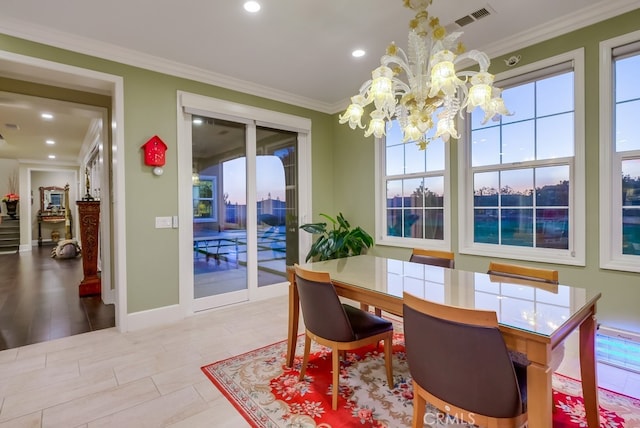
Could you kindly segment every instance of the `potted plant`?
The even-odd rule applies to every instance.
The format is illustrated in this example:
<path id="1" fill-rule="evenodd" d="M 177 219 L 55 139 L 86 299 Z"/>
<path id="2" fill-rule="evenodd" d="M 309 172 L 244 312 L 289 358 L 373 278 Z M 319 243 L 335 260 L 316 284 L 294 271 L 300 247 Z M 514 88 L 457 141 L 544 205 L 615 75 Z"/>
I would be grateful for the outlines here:
<path id="1" fill-rule="evenodd" d="M 5 204 L 6 205 L 7 213 L 10 217 L 14 218 L 16 217 L 17 209 L 17 205 L 19 201 L 19 197 L 17 194 L 9 192 L 11 193 L 5 194 L 2 200 Z"/>
<path id="2" fill-rule="evenodd" d="M 331 228 L 328 228 L 327 222 L 310 223 L 301 225 L 300 229 L 310 233 L 320 235 L 312 245 L 310 250 L 306 257 L 305 261 L 319 261 L 339 258 L 363 254 L 361 253 L 373 245 L 373 238 L 365 231 L 360 227 L 351 228 L 350 224 L 340 212 L 335 219 L 326 214 L 319 214 L 331 222 Z"/>
<path id="3" fill-rule="evenodd" d="M 2 201 L 6 205 L 7 213 L 11 218 L 15 218 L 17 210 L 17 205 L 19 201 L 19 195 L 15 192 L 17 192 L 17 188 L 18 180 L 17 172 L 13 171 L 15 172 L 9 177 L 8 188 L 9 186 L 9 192 L 3 196 Z"/>

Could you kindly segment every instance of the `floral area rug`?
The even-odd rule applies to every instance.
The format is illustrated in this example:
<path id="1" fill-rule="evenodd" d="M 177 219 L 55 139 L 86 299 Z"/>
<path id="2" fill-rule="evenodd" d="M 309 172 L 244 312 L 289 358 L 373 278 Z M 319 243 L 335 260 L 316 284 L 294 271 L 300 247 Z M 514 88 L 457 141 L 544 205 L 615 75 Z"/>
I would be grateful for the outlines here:
<path id="1" fill-rule="evenodd" d="M 397 332 L 394 336 L 393 372 L 395 384 L 393 389 L 388 388 L 385 374 L 383 348 L 370 346 L 347 354 L 347 361 L 341 363 L 338 411 L 331 410 L 331 352 L 326 348 L 313 342 L 305 380 L 298 380 L 303 351 L 303 339 L 299 337 L 293 368 L 285 367 L 286 341 L 280 342 L 202 367 L 203 371 L 253 427 L 269 428 L 282 427 L 411 427 L 413 391 L 404 349 L 404 335 Z M 586 427 L 580 382 L 560 375 L 553 375 L 554 427 Z M 599 389 L 601 424 L 603 428 L 640 427 L 640 400 Z M 428 405 L 424 427 L 468 427 L 447 418 Z"/>

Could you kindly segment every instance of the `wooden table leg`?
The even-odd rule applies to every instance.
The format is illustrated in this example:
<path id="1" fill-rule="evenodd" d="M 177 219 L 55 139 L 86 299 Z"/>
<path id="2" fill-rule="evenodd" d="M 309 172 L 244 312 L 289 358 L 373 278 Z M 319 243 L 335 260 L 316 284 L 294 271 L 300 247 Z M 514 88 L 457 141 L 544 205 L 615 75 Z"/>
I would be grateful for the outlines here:
<path id="1" fill-rule="evenodd" d="M 529 427 L 545 428 L 552 428 L 552 374 L 551 369 L 547 366 L 532 362 L 527 368 L 527 394 L 528 424 Z"/>
<path id="2" fill-rule="evenodd" d="M 289 279 L 290 279 L 289 292 L 289 311 L 288 324 L 287 349 L 286 366 L 291 367 L 294 361 L 297 338 L 299 318 L 299 298 L 297 288 L 295 284 L 295 275 L 290 274 Z"/>
<path id="3" fill-rule="evenodd" d="M 588 427 L 592 428 L 596 428 L 600 427 L 599 416 L 599 410 L 597 384 L 596 364 L 595 355 L 595 341 L 596 325 L 595 316 L 592 315 L 586 318 L 580 327 L 580 364 L 584 402 Z M 595 307 L 592 312 L 595 313 Z"/>

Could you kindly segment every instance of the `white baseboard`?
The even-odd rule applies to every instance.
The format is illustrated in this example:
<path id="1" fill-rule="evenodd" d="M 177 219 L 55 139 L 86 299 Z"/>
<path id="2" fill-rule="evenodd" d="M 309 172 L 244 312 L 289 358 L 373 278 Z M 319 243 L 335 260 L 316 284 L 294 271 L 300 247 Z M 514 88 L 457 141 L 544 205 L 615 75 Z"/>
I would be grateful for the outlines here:
<path id="1" fill-rule="evenodd" d="M 127 315 L 126 331 L 136 331 L 141 329 L 173 323 L 181 320 L 185 318 L 184 309 L 179 305 L 172 305 L 159 308 L 132 313 Z"/>
<path id="2" fill-rule="evenodd" d="M 29 244 L 20 244 L 19 248 L 19 252 L 23 252 L 32 251 L 33 246 Z M 37 245 L 37 242 L 36 243 Z"/>

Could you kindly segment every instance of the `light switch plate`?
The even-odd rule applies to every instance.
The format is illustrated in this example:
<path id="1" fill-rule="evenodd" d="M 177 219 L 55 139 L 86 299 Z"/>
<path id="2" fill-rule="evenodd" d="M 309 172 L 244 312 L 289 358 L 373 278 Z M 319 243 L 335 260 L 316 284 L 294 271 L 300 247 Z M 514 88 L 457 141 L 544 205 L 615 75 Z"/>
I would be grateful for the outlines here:
<path id="1" fill-rule="evenodd" d="M 172 227 L 174 228 L 178 228 L 178 216 L 173 216 L 172 219 Z"/>
<path id="2" fill-rule="evenodd" d="M 155 217 L 155 228 L 171 228 L 172 226 L 172 217 L 168 216 L 166 217 Z"/>

